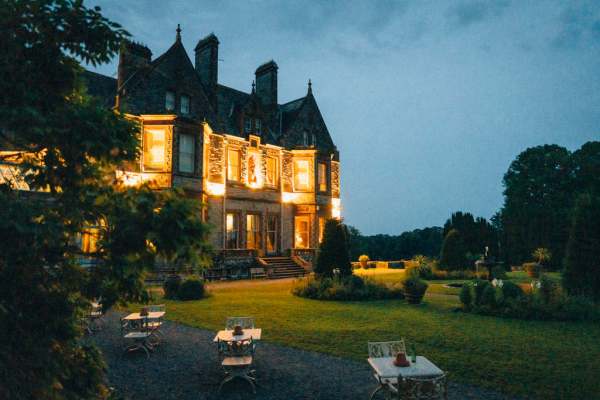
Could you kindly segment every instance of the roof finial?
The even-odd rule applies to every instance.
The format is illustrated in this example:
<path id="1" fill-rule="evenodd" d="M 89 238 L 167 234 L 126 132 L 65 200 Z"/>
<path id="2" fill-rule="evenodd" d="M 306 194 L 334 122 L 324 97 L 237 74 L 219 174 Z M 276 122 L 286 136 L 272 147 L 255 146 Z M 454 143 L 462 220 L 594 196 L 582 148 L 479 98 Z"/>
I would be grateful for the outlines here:
<path id="1" fill-rule="evenodd" d="M 180 24 L 177 25 L 176 34 L 176 39 L 177 41 L 181 41 L 181 31 Z"/>
<path id="2" fill-rule="evenodd" d="M 255 85 L 256 87 L 255 82 L 253 79 L 252 84 L 252 89 L 251 93 L 254 94 L 255 92 Z"/>
<path id="3" fill-rule="evenodd" d="M 308 84 L 308 93 L 312 94 L 312 83 L 310 78 L 309 77 Z"/>

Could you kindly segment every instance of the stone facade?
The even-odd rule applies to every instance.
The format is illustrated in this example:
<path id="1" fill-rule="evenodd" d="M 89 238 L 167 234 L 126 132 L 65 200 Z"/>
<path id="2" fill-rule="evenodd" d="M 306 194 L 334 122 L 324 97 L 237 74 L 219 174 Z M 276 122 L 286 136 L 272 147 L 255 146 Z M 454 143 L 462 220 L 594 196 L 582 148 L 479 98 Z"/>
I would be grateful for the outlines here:
<path id="1" fill-rule="evenodd" d="M 310 82 L 305 96 L 287 103 L 279 104 L 277 94 L 277 63 L 270 61 L 258 67 L 249 93 L 218 84 L 218 40 L 213 33 L 197 43 L 193 65 L 182 44 L 179 29 L 175 42 L 165 53 L 153 60 L 151 51 L 141 44 L 125 43 L 121 49 L 118 79 L 91 73 L 86 73 L 90 94 L 100 96 L 109 105 L 110 88 L 114 88 L 112 107 L 140 122 L 143 150 L 139 164 L 119 172 L 125 183 L 134 184 L 149 180 L 157 188 L 182 187 L 189 196 L 202 200 L 205 205 L 204 218 L 213 227 L 211 241 L 218 254 L 215 260 L 220 266 L 245 268 L 252 264 L 255 256 L 294 255 L 312 262 L 325 219 L 339 217 L 340 177 L 339 155 L 317 105 Z"/>

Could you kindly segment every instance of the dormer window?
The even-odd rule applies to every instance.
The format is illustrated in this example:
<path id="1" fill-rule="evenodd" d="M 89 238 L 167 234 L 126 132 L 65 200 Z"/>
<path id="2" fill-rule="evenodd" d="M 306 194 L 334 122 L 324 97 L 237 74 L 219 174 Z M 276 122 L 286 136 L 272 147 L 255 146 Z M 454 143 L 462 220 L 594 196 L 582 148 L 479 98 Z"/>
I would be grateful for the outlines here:
<path id="1" fill-rule="evenodd" d="M 303 146 L 308 146 L 308 135 L 306 131 L 304 131 L 303 134 L 302 142 Z"/>
<path id="2" fill-rule="evenodd" d="M 167 111 L 171 111 L 175 110 L 175 93 L 171 91 L 167 91 L 165 97 L 165 110 Z"/>
<path id="3" fill-rule="evenodd" d="M 260 135 L 262 132 L 262 127 L 261 120 L 259 119 L 255 119 L 255 133 Z"/>
<path id="4" fill-rule="evenodd" d="M 190 97 L 186 95 L 182 95 L 180 99 L 180 110 L 181 114 L 185 115 L 189 114 L 190 110 Z"/>
<path id="5" fill-rule="evenodd" d="M 249 118 L 245 118 L 244 121 L 244 132 L 247 133 L 251 133 L 252 131 L 252 119 Z"/>
<path id="6" fill-rule="evenodd" d="M 317 142 L 316 135 L 313 132 L 312 137 L 312 146 L 315 146 L 316 148 Z"/>

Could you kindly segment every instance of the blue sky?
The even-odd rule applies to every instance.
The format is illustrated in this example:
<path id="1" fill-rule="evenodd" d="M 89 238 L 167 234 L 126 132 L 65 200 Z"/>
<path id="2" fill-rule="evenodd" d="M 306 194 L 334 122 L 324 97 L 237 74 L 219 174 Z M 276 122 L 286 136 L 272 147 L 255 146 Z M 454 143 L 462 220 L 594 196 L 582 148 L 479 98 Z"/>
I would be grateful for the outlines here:
<path id="1" fill-rule="evenodd" d="M 574 150 L 587 141 L 600 138 L 600 2 L 586 1 L 381 1 L 365 2 L 343 1 L 312 2 L 240 1 L 144 1 L 98 0 L 86 4 L 101 6 L 106 16 L 122 24 L 137 40 L 149 46 L 156 58 L 174 42 L 176 25 L 181 23 L 183 42 L 192 58 L 196 41 L 213 31 L 219 38 L 219 82 L 248 92 L 257 66 L 273 58 L 279 64 L 279 100 L 283 103 L 305 95 L 308 78 L 312 79 L 313 90 L 342 158 L 342 212 L 347 222 L 367 234 L 380 233 L 398 234 L 406 230 L 442 224 L 453 211 L 462 210 L 490 218 L 502 203 L 502 177 L 512 160 L 527 147 L 553 142 Z M 116 62 L 95 69 L 103 74 L 116 76 Z"/>

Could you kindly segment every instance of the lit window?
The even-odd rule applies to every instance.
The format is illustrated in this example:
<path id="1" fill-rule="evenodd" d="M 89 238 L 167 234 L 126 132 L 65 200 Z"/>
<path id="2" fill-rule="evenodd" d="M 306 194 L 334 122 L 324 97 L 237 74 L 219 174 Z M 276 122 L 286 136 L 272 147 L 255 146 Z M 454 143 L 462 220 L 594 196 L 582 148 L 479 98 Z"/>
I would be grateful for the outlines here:
<path id="1" fill-rule="evenodd" d="M 295 223 L 294 248 L 310 248 L 310 223 L 309 216 L 295 216 Z"/>
<path id="2" fill-rule="evenodd" d="M 259 156 L 255 152 L 251 152 L 248 156 L 248 184 L 252 187 L 261 187 L 261 182 L 260 178 L 261 176 Z"/>
<path id="3" fill-rule="evenodd" d="M 273 157 L 267 157 L 266 160 L 266 184 L 272 186 L 276 186 L 277 184 L 277 169 L 278 171 L 277 165 L 278 167 L 277 159 Z"/>
<path id="4" fill-rule="evenodd" d="M 181 113 L 185 115 L 189 114 L 190 110 L 190 100 L 189 96 L 183 95 L 182 95 L 180 99 L 180 109 Z"/>
<path id="5" fill-rule="evenodd" d="M 327 167 L 325 163 L 319 163 L 318 166 L 318 175 L 319 191 L 323 192 L 327 191 Z"/>
<path id="6" fill-rule="evenodd" d="M 260 135 L 261 133 L 262 127 L 261 120 L 259 119 L 255 119 L 255 132 Z"/>
<path id="7" fill-rule="evenodd" d="M 192 135 L 184 134 L 179 134 L 179 171 L 186 173 L 194 173 L 194 138 Z"/>
<path id="8" fill-rule="evenodd" d="M 249 118 L 245 118 L 244 121 L 244 132 L 246 133 L 250 133 L 252 130 L 252 120 Z"/>
<path id="9" fill-rule="evenodd" d="M 240 151 L 238 150 L 228 149 L 228 162 L 227 175 L 227 179 L 231 181 L 240 181 Z"/>
<path id="10" fill-rule="evenodd" d="M 237 213 L 227 213 L 226 218 L 226 248 L 233 249 L 239 248 L 239 217 Z"/>
<path id="11" fill-rule="evenodd" d="M 309 164 L 309 159 L 295 159 L 294 162 L 294 191 L 306 191 L 310 190 Z"/>
<path id="12" fill-rule="evenodd" d="M 81 237 L 81 251 L 86 254 L 90 254 L 98 252 L 98 242 L 100 234 L 98 227 L 88 227 L 83 230 Z"/>
<path id="13" fill-rule="evenodd" d="M 319 217 L 319 243 L 322 243 L 323 239 L 325 223 L 325 218 L 323 217 Z"/>
<path id="14" fill-rule="evenodd" d="M 266 241 L 267 241 L 266 245 L 266 249 L 267 253 L 272 254 L 276 253 L 278 247 L 277 243 L 277 239 L 278 215 L 267 215 Z"/>
<path id="15" fill-rule="evenodd" d="M 145 129 L 143 141 L 143 147 L 144 151 L 143 158 L 143 162 L 145 170 L 160 170 L 164 169 L 166 148 L 165 150 L 165 131 L 162 129 Z"/>
<path id="16" fill-rule="evenodd" d="M 168 111 L 173 111 L 175 108 L 175 96 L 174 92 L 168 91 L 166 92 L 165 101 L 165 109 Z"/>
<path id="17" fill-rule="evenodd" d="M 259 249 L 261 240 L 260 229 L 260 216 L 257 214 L 247 214 L 246 223 L 246 244 L 248 249 Z"/>

